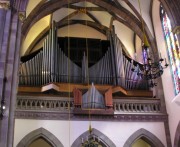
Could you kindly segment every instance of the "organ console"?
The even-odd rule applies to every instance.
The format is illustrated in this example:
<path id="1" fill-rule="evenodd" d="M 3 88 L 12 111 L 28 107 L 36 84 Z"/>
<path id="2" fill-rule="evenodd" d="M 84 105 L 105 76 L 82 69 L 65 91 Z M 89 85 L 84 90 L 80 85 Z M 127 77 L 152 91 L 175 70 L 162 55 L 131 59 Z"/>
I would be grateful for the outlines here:
<path id="1" fill-rule="evenodd" d="M 88 61 L 87 55 L 84 53 L 82 60 L 82 65 L 81 67 L 76 64 L 69 58 L 59 46 L 58 41 L 57 30 L 55 22 L 53 22 L 49 33 L 44 41 L 43 45 L 43 49 L 32 58 L 22 63 L 20 68 L 20 72 L 19 85 L 38 86 L 45 85 L 52 82 L 57 83 L 79 83 L 83 84 L 92 83 L 96 84 L 109 85 L 120 86 L 128 90 L 145 90 L 149 89 L 147 81 L 143 81 L 136 73 L 131 71 L 132 67 L 137 70 L 140 70 L 139 64 L 133 64 L 130 58 L 126 56 L 123 52 L 123 46 L 114 31 L 110 32 L 108 36 L 108 40 L 110 41 L 110 45 L 105 53 L 99 61 L 92 66 L 88 66 L 87 59 Z"/>

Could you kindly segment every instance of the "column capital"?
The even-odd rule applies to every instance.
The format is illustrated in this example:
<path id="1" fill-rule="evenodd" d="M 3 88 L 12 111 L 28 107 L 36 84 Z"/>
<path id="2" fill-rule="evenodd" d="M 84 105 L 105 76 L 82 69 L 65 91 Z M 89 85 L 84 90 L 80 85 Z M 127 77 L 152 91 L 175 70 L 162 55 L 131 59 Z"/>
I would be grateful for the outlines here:
<path id="1" fill-rule="evenodd" d="M 10 9 L 10 1 L 0 1 L 0 9 L 6 9 L 6 10 Z"/>
<path id="2" fill-rule="evenodd" d="M 18 17 L 19 15 L 19 20 L 23 23 L 26 18 L 26 12 L 24 11 L 19 11 Z"/>
<path id="3" fill-rule="evenodd" d="M 172 31 L 173 33 L 179 35 L 180 33 L 180 25 L 176 26 L 172 29 Z"/>

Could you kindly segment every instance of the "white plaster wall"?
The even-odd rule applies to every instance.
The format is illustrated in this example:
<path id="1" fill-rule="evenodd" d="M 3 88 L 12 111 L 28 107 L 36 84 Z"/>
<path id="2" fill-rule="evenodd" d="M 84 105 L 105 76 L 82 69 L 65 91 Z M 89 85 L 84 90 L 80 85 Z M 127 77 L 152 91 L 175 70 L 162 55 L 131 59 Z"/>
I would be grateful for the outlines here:
<path id="1" fill-rule="evenodd" d="M 43 47 L 44 39 L 45 41 L 46 36 L 40 40 L 34 47 L 31 51 L 31 53 L 38 50 Z"/>
<path id="2" fill-rule="evenodd" d="M 57 10 L 52 14 L 52 21 L 54 21 L 58 22 L 64 18 L 68 15 L 76 11 L 72 9 L 62 8 Z"/>
<path id="3" fill-rule="evenodd" d="M 164 70 L 164 74 L 162 76 L 162 80 L 166 104 L 167 112 L 169 115 L 169 121 L 171 138 L 172 144 L 174 144 L 174 140 L 176 129 L 180 120 L 180 106 L 175 102 L 179 100 L 180 100 L 180 94 L 175 97 L 174 88 L 171 72 L 170 66 L 168 66 L 168 68 Z M 159 52 L 161 52 L 163 58 L 166 58 L 168 62 L 169 63 L 166 46 L 163 34 L 162 27 L 160 19 L 159 8 L 160 4 L 159 1 L 155 0 L 153 2 L 153 20 L 155 32 L 156 38 L 157 43 Z"/>
<path id="4" fill-rule="evenodd" d="M 57 36 L 62 37 L 67 37 L 67 36 L 71 37 L 75 37 L 90 38 L 94 38 L 98 39 L 107 40 L 106 36 L 103 34 L 90 27 L 87 27 L 83 25 L 73 25 L 69 26 L 69 35 L 68 32 L 68 27 L 65 27 L 58 29 Z M 41 48 L 42 46 L 43 48 L 43 43 L 46 37 L 44 37 L 41 41 L 40 40 L 34 48 L 33 48 L 31 52 L 33 52 Z M 80 30 L 82 31 L 79 31 Z"/>
<path id="5" fill-rule="evenodd" d="M 28 3 L 26 10 L 26 17 L 28 17 L 28 16 L 31 12 L 42 0 L 29 0 Z"/>
<path id="6" fill-rule="evenodd" d="M 143 59 L 142 50 L 142 42 L 138 35 L 136 35 L 135 40 L 136 44 L 135 42 L 136 47 L 135 45 L 136 51 L 136 61 L 141 62 L 139 63 L 143 63 Z"/>
<path id="7" fill-rule="evenodd" d="M 154 36 L 153 27 L 150 14 L 150 7 L 151 9 L 150 4 L 151 0 L 140 0 L 140 7 L 139 9 L 139 7 L 138 0 L 129 0 L 130 3 L 134 6 L 136 10 L 140 13 L 140 12 L 141 7 L 142 16 L 148 27 L 152 35 L 153 36 Z"/>
<path id="8" fill-rule="evenodd" d="M 123 7 L 129 11 L 135 16 L 138 18 L 132 9 L 128 6 L 126 2 L 121 0 L 118 0 L 118 1 Z"/>
<path id="9" fill-rule="evenodd" d="M 20 142 L 22 138 L 32 131 L 42 127 L 46 129 L 56 136 L 61 142 L 64 146 L 65 147 L 70 147 L 75 140 L 82 134 L 86 131 L 88 130 L 89 121 L 69 121 L 47 120 L 37 120 L 17 119 L 15 120 L 14 141 L 14 147 Z M 149 131 L 159 138 L 163 144 L 167 147 L 166 144 L 166 140 L 165 135 L 164 126 L 163 122 L 112 122 L 96 121 L 92 121 L 91 123 L 92 127 L 98 130 L 107 136 L 108 136 L 117 147 L 123 147 L 123 146 L 128 138 L 135 132 L 141 128 L 143 128 Z"/>
<path id="10" fill-rule="evenodd" d="M 67 37 L 67 36 L 71 37 L 75 37 L 90 38 L 98 39 L 107 40 L 107 37 L 103 34 L 99 32 L 93 28 L 91 28 L 91 27 L 79 24 L 74 24 L 76 25 L 70 25 L 69 27 L 65 27 L 61 28 L 58 30 L 57 35 L 60 37 Z"/>
<path id="11" fill-rule="evenodd" d="M 123 24 L 117 21 L 113 21 L 113 25 L 115 26 L 115 33 L 116 33 L 118 37 L 126 48 L 132 58 L 134 58 L 134 52 L 135 54 L 134 50 L 135 52 L 134 45 L 134 32 L 126 26 Z"/>

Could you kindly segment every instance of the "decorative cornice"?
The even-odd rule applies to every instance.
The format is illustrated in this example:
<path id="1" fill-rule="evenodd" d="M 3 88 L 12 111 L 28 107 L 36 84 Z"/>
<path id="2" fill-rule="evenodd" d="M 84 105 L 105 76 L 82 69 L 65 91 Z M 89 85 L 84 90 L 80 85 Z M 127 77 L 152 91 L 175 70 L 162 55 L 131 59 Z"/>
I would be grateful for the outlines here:
<path id="1" fill-rule="evenodd" d="M 10 2 L 8 1 L 0 1 L 0 9 L 5 9 L 6 10 L 10 9 Z"/>
<path id="2" fill-rule="evenodd" d="M 159 113 L 160 114 L 123 114 L 105 115 L 97 115 L 91 116 L 91 119 L 95 121 L 106 121 L 123 122 L 162 122 L 167 121 L 168 117 L 168 115 Z M 42 112 L 24 111 L 20 111 L 16 110 L 15 114 L 15 118 L 18 119 L 32 119 L 49 120 L 69 120 L 69 115 L 71 120 L 80 120 L 84 121 L 89 120 L 89 116 L 87 115 L 75 115 L 71 113 L 70 114 L 68 113 L 50 112 Z"/>
<path id="3" fill-rule="evenodd" d="M 179 33 L 180 35 L 180 26 L 175 26 L 172 31 L 173 33 L 178 35 Z"/>

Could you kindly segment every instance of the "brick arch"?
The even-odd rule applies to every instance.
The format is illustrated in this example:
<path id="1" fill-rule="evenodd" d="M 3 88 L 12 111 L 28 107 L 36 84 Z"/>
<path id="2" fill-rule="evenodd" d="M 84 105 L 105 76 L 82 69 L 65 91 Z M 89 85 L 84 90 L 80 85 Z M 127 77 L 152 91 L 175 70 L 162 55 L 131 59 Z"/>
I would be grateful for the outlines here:
<path id="1" fill-rule="evenodd" d="M 150 132 L 142 128 L 136 131 L 136 132 L 131 135 L 125 143 L 123 147 L 131 147 L 133 143 L 139 139 L 141 139 L 145 141 L 149 144 L 152 146 L 150 147 L 164 147 L 163 143 L 153 134 Z"/>
<path id="2" fill-rule="evenodd" d="M 180 121 L 177 127 L 174 141 L 174 147 L 180 147 Z"/>
<path id="3" fill-rule="evenodd" d="M 94 134 L 96 136 L 100 137 L 101 141 L 108 147 L 116 147 L 114 143 L 105 135 L 96 129 L 93 128 L 92 130 L 92 134 Z M 88 134 L 89 136 L 89 131 L 87 131 L 85 132 L 78 137 L 73 143 L 71 146 L 72 147 L 77 147 L 81 146 L 82 137 L 83 138 L 87 138 Z"/>
<path id="4" fill-rule="evenodd" d="M 39 129 L 33 131 L 28 134 L 18 143 L 17 147 L 27 147 L 35 140 L 41 137 L 51 144 L 54 147 L 64 147 L 60 141 L 51 133 L 47 130 L 43 128 L 39 128 Z"/>

